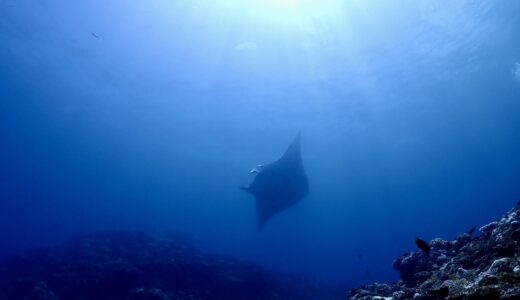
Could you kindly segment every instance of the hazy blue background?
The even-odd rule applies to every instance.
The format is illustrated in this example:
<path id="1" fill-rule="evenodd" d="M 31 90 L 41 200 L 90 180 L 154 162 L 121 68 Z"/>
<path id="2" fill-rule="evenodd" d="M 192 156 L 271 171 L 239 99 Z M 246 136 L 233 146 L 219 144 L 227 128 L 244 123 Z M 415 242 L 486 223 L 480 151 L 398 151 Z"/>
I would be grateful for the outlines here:
<path id="1" fill-rule="evenodd" d="M 258 262 L 264 267 L 348 286 L 368 281 L 397 279 L 390 262 L 399 254 L 414 249 L 414 238 L 454 237 L 474 225 L 482 225 L 500 216 L 520 199 L 520 1 L 418 1 L 304 0 L 252 1 L 156 0 L 114 1 L 0 0 L 0 256 L 33 246 L 55 243 L 77 234 L 106 229 L 179 230 L 188 233 L 200 248 Z M 302 130 L 303 157 L 312 193 L 303 202 L 273 218 L 261 233 L 257 233 L 254 200 L 237 187 L 253 180 L 248 171 L 257 164 L 273 161 L 282 154 L 298 130 Z"/>

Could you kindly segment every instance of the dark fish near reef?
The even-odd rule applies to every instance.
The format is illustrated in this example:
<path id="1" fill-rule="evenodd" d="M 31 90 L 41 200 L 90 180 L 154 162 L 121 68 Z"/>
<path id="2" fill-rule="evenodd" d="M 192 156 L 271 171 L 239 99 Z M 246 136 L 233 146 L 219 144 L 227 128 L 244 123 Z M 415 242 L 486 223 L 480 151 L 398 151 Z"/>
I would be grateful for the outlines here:
<path id="1" fill-rule="evenodd" d="M 417 237 L 415 242 L 418 248 L 423 251 L 423 252 L 428 253 L 430 252 L 431 248 L 428 243 L 421 239 L 418 238 Z"/>
<path id="2" fill-rule="evenodd" d="M 249 185 L 241 188 L 255 197 L 256 202 L 258 225 L 258 229 L 261 230 L 265 224 L 273 215 L 286 209 L 300 202 L 309 192 L 308 180 L 302 162 L 300 144 L 300 132 L 296 137 L 280 159 L 270 164 L 264 165 L 259 165 L 249 173 L 256 174 L 254 181 Z"/>
<path id="3" fill-rule="evenodd" d="M 476 226 L 474 226 L 467 232 L 471 237 L 473 235 L 476 229 Z"/>

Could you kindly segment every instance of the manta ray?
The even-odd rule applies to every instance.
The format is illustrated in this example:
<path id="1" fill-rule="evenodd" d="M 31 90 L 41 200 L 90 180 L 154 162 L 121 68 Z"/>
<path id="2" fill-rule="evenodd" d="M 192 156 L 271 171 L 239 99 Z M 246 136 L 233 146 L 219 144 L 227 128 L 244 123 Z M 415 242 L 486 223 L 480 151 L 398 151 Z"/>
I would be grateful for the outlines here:
<path id="1" fill-rule="evenodd" d="M 300 202 L 309 192 L 308 180 L 302 162 L 300 144 L 300 134 L 299 132 L 281 158 L 274 162 L 266 165 L 259 165 L 250 172 L 256 175 L 251 185 L 240 187 L 255 197 L 258 223 L 258 230 L 261 230 L 265 224 L 273 215 L 286 209 Z"/>

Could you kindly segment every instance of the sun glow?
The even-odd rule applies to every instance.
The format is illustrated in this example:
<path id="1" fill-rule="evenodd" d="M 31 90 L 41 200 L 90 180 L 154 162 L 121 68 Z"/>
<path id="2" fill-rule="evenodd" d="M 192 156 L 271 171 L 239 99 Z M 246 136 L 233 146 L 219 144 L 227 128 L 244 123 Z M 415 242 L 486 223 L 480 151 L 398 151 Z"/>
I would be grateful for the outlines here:
<path id="1" fill-rule="evenodd" d="M 278 6 L 289 7 L 295 7 L 299 5 L 301 1 L 297 0 L 268 0 L 267 2 L 272 5 Z"/>

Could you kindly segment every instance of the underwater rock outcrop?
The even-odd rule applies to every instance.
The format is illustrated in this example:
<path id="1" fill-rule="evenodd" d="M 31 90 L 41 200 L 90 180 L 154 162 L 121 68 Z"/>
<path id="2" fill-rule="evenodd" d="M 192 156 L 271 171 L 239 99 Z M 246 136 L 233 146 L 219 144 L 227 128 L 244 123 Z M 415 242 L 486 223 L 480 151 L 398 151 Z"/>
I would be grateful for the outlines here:
<path id="1" fill-rule="evenodd" d="M 348 298 L 353 300 L 400 299 L 413 299 L 417 300 L 430 299 L 520 299 L 520 206 L 518 205 L 507 213 L 497 222 L 492 222 L 480 228 L 478 237 L 473 235 L 473 229 L 468 233 L 460 234 L 453 242 L 437 238 L 428 243 L 431 249 L 429 253 L 420 251 L 403 254 L 393 262 L 393 268 L 399 271 L 401 280 L 390 284 L 376 283 L 360 287 L 350 291 Z"/>
<path id="2" fill-rule="evenodd" d="M 255 264 L 219 255 L 206 254 L 196 250 L 188 239 L 172 236 L 159 238 L 143 233 L 118 232 L 97 234 L 81 237 L 60 246 L 36 251 L 11 258 L 0 264 L 0 300 L 28 299 L 26 300 L 100 299 L 158 300 L 239 299 L 338 299 L 329 289 L 292 277 L 282 275 L 267 271 Z"/>

